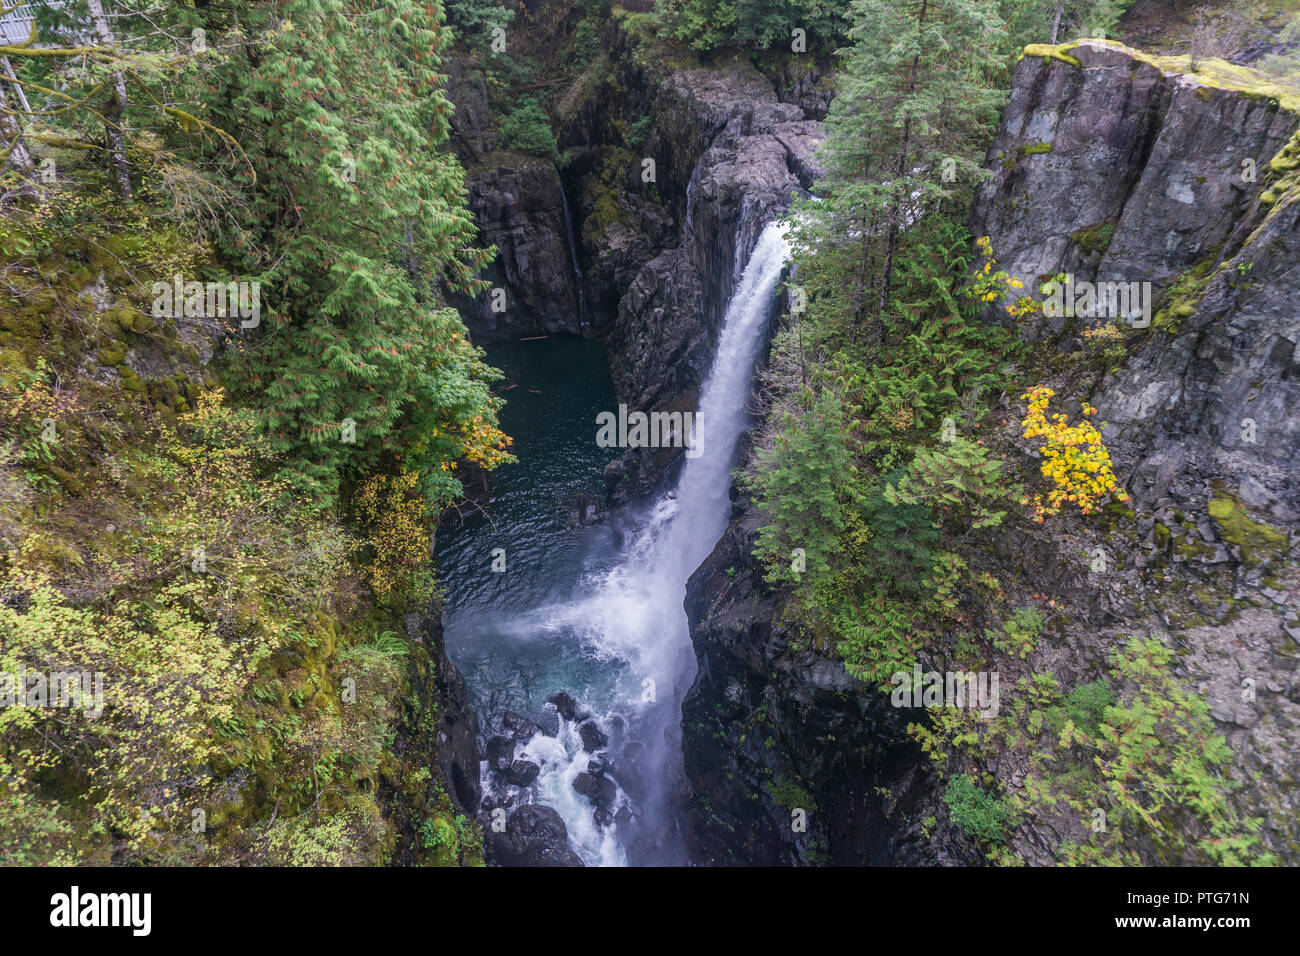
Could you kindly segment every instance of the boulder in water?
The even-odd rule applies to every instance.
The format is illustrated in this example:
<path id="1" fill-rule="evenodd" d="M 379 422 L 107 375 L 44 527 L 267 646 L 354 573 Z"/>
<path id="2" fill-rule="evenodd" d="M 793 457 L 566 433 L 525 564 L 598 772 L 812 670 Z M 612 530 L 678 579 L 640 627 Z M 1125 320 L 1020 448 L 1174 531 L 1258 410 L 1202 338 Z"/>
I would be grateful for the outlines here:
<path id="1" fill-rule="evenodd" d="M 503 715 L 500 722 L 502 734 L 514 741 L 521 741 L 530 739 L 534 735 L 544 732 L 542 728 L 527 718 L 513 711 L 506 710 Z"/>
<path id="2" fill-rule="evenodd" d="M 573 786 L 576 791 L 592 800 L 600 809 L 611 810 L 617 796 L 617 788 L 613 781 L 607 777 L 597 776 L 583 771 L 574 779 Z"/>
<path id="3" fill-rule="evenodd" d="M 501 772 L 500 777 L 505 783 L 520 787 L 527 787 L 539 776 L 540 768 L 538 764 L 528 760 L 516 759 L 511 762 L 508 768 Z"/>
<path id="4" fill-rule="evenodd" d="M 579 492 L 576 497 L 575 506 L 576 522 L 577 526 L 591 526 L 603 523 L 605 516 L 604 506 L 598 498 L 584 492 Z"/>
<path id="5" fill-rule="evenodd" d="M 561 691 L 551 695 L 547 698 L 546 703 L 554 705 L 561 718 L 567 721 L 573 721 L 578 714 L 578 702 L 568 693 Z"/>
<path id="6" fill-rule="evenodd" d="M 604 754 L 597 754 L 589 759 L 587 767 L 587 772 L 595 776 L 603 776 L 609 768 L 609 764 L 607 758 Z"/>
<path id="7" fill-rule="evenodd" d="M 519 808 L 509 815 L 504 832 L 498 833 L 493 831 L 489 821 L 484 823 L 484 853 L 488 862 L 502 866 L 584 866 L 583 862 L 569 845 L 566 826 L 557 812 L 549 807 L 531 804 Z"/>
<path id="8" fill-rule="evenodd" d="M 514 758 L 515 740 L 499 735 L 493 735 L 487 742 L 485 749 L 485 756 L 490 768 L 498 772 L 508 770 Z"/>
<path id="9" fill-rule="evenodd" d="M 592 720 L 588 720 L 577 727 L 585 752 L 595 752 L 609 743 L 609 736 Z"/>

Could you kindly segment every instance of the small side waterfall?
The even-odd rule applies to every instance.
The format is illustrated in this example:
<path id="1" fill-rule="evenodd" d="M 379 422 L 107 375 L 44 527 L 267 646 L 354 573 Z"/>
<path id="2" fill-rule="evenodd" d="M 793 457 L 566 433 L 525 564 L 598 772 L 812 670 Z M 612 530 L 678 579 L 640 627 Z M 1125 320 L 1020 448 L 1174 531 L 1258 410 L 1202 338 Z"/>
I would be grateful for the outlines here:
<path id="1" fill-rule="evenodd" d="M 562 201 L 566 235 L 575 282 L 578 310 L 579 327 L 585 326 L 586 316 L 585 298 L 583 290 L 583 274 L 580 266 L 575 236 L 574 224 L 563 181 L 557 168 L 556 173 L 558 186 Z"/>

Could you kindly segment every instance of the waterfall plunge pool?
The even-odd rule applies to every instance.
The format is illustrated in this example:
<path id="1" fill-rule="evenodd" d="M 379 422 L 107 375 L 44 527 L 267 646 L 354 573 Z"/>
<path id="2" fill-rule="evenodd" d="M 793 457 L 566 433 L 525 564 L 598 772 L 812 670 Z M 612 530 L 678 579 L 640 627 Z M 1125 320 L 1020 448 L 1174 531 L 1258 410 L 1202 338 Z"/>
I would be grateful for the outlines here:
<path id="1" fill-rule="evenodd" d="M 512 437 L 519 462 L 496 471 L 488 516 L 439 534 L 438 563 L 444 590 L 444 623 L 448 652 L 462 671 L 482 727 L 492 734 L 508 710 L 544 729 L 514 746 L 513 758 L 537 766 L 537 776 L 518 786 L 483 764 L 484 793 L 508 808 L 537 802 L 557 810 L 568 828 L 569 842 L 588 865 L 683 864 L 687 861 L 676 801 L 681 775 L 680 704 L 696 670 L 683 604 L 686 581 L 724 531 L 729 511 L 730 471 L 738 437 L 748 425 L 752 376 L 774 307 L 776 286 L 789 251 L 780 226 L 766 226 L 731 297 L 701 401 L 695 436 L 700 453 L 685 462 L 674 492 L 613 514 L 603 523 L 586 527 L 571 520 L 579 492 L 602 497 L 604 466 L 619 452 L 597 443 L 598 416 L 617 408 L 602 350 L 591 340 L 555 338 L 490 347 L 487 359 L 507 375 L 502 427 Z M 572 706 L 546 703 L 560 691 L 573 696 Z"/>

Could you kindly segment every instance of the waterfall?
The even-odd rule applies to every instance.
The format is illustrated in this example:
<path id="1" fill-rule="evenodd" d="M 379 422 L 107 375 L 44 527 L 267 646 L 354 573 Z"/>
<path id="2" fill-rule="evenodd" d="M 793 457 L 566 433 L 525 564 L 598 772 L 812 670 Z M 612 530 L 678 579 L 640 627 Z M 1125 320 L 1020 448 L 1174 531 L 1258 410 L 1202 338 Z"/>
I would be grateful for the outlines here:
<path id="1" fill-rule="evenodd" d="M 587 770 L 591 755 L 583 751 L 575 721 L 561 720 L 558 737 L 535 735 L 519 755 L 542 766 L 535 795 L 562 815 L 575 848 L 589 864 L 684 864 L 687 860 L 673 793 L 681 776 L 681 701 L 694 676 L 696 666 L 684 605 L 686 581 L 712 550 L 728 522 L 730 475 L 738 439 L 750 422 L 751 381 L 775 302 L 775 289 L 790 249 L 782 225 L 766 225 L 730 298 L 712 366 L 702 390 L 695 439 L 699 457 L 687 458 L 674 491 L 653 502 L 640 517 L 640 525 L 614 566 L 582 580 L 573 599 L 540 607 L 519 624 L 525 631 L 574 634 L 616 677 L 612 691 L 582 703 L 609 734 L 609 772 L 618 787 L 604 827 L 593 820 L 592 804 L 574 790 L 574 781 Z"/>
<path id="2" fill-rule="evenodd" d="M 578 308 L 579 328 L 584 324 L 586 311 L 585 306 L 585 300 L 582 286 L 583 274 L 580 268 L 572 218 L 562 178 L 557 168 L 556 173 L 558 186 L 562 201 L 566 236 L 574 276 Z"/>

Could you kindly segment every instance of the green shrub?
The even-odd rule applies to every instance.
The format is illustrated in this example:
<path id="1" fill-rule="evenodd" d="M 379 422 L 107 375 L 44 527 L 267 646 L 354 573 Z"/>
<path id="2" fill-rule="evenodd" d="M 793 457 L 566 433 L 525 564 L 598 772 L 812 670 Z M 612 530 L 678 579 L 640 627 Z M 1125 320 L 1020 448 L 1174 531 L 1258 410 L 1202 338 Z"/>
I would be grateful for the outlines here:
<path id="1" fill-rule="evenodd" d="M 456 38 L 474 47 L 484 47 L 489 46 L 494 29 L 505 28 L 513 19 L 516 11 L 495 0 L 443 0 L 447 21 L 452 27 Z"/>
<path id="2" fill-rule="evenodd" d="M 943 798 L 948 807 L 952 821 L 970 836 L 991 843 L 1004 842 L 1008 811 L 1002 799 L 992 797 L 976 785 L 968 775 L 963 774 L 952 778 L 949 782 Z"/>
<path id="3" fill-rule="evenodd" d="M 553 157 L 556 151 L 556 142 L 546 114 L 535 98 L 524 99 L 503 121 L 500 128 L 500 145 L 507 149 L 544 158 Z"/>
<path id="4" fill-rule="evenodd" d="M 843 41 L 848 24 L 848 4 L 831 0 L 671 0 L 657 7 L 669 35 L 678 42 L 700 51 L 729 47 L 790 49 L 792 28 L 801 28 L 807 31 L 808 51 L 829 53 Z"/>
<path id="5" fill-rule="evenodd" d="M 1044 622 L 1043 614 L 1037 608 L 1024 608 L 1014 612 L 1004 624 L 1001 632 L 986 630 L 985 634 L 999 651 L 1023 658 L 1027 657 L 1036 647 Z"/>
<path id="6" fill-rule="evenodd" d="M 950 523 L 959 530 L 975 530 L 1000 524 L 1006 511 L 996 508 L 1010 497 L 1001 479 L 1002 461 L 990 458 L 985 447 L 960 437 L 938 446 L 918 450 L 902 482 L 885 488 L 885 499 L 892 504 L 931 504 L 948 516 Z"/>
<path id="7" fill-rule="evenodd" d="M 1094 738 L 1099 735 L 1102 722 L 1108 708 L 1112 706 L 1115 700 L 1114 693 L 1108 681 L 1103 677 L 1093 682 L 1077 686 L 1068 696 L 1053 716 L 1052 724 L 1057 730 L 1067 720 L 1072 721 L 1076 727 Z"/>

